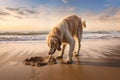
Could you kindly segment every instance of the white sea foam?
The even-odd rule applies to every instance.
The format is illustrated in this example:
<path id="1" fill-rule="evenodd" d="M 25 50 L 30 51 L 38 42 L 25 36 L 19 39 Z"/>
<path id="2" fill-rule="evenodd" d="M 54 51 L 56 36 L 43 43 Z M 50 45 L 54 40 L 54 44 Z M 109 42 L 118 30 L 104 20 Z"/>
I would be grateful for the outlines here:
<path id="1" fill-rule="evenodd" d="M 9 34 L 11 35 L 7 34 L 3 34 L 5 35 L 1 34 L 0 37 L 0 41 L 45 41 L 47 36 L 47 34 L 29 34 L 31 35 L 27 34 L 29 35 L 25 35 L 11 34 L 13 35 Z M 109 39 L 116 38 L 120 38 L 120 31 L 109 31 L 111 32 L 103 31 L 99 31 L 97 32 L 84 32 L 83 35 L 83 39 Z"/>

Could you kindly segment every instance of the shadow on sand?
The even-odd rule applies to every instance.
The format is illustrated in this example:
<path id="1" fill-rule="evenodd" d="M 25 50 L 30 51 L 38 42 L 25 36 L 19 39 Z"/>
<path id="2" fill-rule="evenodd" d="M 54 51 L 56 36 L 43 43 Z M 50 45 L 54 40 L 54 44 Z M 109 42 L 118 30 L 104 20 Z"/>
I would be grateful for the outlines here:
<path id="1" fill-rule="evenodd" d="M 79 57 L 75 57 L 76 61 L 72 64 L 86 65 L 98 66 L 102 66 L 113 67 L 120 67 L 120 59 L 115 59 L 117 60 L 113 59 L 109 59 L 111 60 L 107 59 L 101 59 L 103 60 L 99 59 L 82 59 Z"/>

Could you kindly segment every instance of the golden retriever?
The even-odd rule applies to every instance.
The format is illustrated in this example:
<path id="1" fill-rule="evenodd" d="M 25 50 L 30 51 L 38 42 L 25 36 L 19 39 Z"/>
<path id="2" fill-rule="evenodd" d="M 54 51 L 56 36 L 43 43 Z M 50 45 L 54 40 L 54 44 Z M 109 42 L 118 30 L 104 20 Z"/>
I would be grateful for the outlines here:
<path id="1" fill-rule="evenodd" d="M 48 47 L 50 48 L 49 53 L 49 55 L 55 53 L 56 50 L 60 50 L 59 51 L 61 50 L 61 51 L 58 57 L 57 58 L 59 59 L 63 57 L 64 51 L 67 44 L 69 44 L 70 47 L 69 48 L 68 59 L 67 57 L 66 63 L 70 64 L 71 62 L 72 64 L 72 60 L 73 52 L 75 52 L 75 56 L 78 56 L 79 54 L 80 49 L 81 45 L 81 40 L 84 26 L 85 28 L 86 26 L 85 20 L 83 20 L 79 17 L 75 15 L 71 15 L 67 17 L 63 19 L 62 18 L 62 22 L 61 20 L 57 25 L 56 24 L 50 33 L 48 35 L 47 39 Z M 75 44 L 75 41 L 79 43 L 78 44 Z M 77 45 L 77 48 L 74 48 L 74 46 L 75 46 Z M 76 53 L 75 50 L 75 49 L 77 49 Z M 61 48 L 62 46 L 62 49 Z"/>

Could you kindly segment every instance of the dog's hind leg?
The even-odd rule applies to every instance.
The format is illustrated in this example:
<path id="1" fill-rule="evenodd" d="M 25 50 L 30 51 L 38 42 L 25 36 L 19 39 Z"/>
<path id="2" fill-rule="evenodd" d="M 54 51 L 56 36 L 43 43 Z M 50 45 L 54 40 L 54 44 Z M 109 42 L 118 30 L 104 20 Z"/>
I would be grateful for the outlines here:
<path id="1" fill-rule="evenodd" d="M 77 49 L 78 50 L 74 52 L 75 57 L 76 56 L 79 56 L 81 45 L 81 39 L 80 38 L 76 38 L 78 39 L 76 40 L 78 45 Z"/>
<path id="2" fill-rule="evenodd" d="M 81 39 L 82 39 L 82 29 L 81 32 L 79 31 L 78 34 L 76 35 L 76 41 L 77 41 L 77 44 L 76 44 L 78 47 L 77 47 L 77 51 L 76 52 L 74 52 L 74 54 L 75 56 L 79 56 L 80 53 L 80 48 L 81 48 Z M 78 45 L 77 44 L 78 44 Z"/>
<path id="3" fill-rule="evenodd" d="M 79 45 L 78 37 L 75 36 L 74 38 L 75 42 L 75 45 L 73 53 L 74 57 L 78 52 L 78 46 L 79 48 L 78 43 Z"/>
<path id="4" fill-rule="evenodd" d="M 67 44 L 63 43 L 62 45 L 62 49 L 58 56 L 57 55 L 57 59 L 59 59 L 63 58 L 64 52 L 65 49 Z"/>

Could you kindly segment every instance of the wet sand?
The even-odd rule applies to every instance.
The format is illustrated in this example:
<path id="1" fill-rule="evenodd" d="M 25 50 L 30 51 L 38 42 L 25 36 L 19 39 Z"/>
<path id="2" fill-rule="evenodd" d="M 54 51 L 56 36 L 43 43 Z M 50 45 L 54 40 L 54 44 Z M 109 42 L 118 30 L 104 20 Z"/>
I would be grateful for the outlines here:
<path id="1" fill-rule="evenodd" d="M 57 60 L 57 64 L 44 66 L 42 67 L 27 66 L 23 64 L 23 62 L 26 58 L 38 56 L 47 56 L 47 52 L 48 50 L 46 42 L 27 41 L 22 42 L 24 41 L 18 42 L 20 41 L 14 42 L 0 42 L 0 80 L 120 80 L 120 39 L 99 39 L 97 40 L 82 40 L 82 46 L 79 57 L 73 57 L 73 64 L 68 64 L 70 65 L 65 64 L 61 64 L 61 62 L 62 60 Z M 66 49 L 65 52 L 66 53 L 63 59 L 64 61 L 67 55 L 68 49 Z M 56 52 L 55 55 L 56 57 L 58 52 Z"/>

